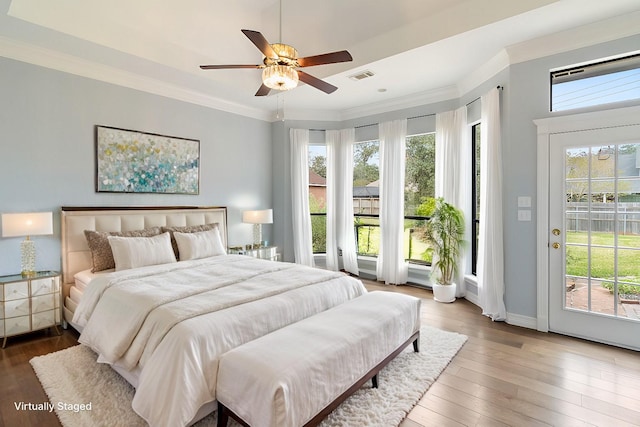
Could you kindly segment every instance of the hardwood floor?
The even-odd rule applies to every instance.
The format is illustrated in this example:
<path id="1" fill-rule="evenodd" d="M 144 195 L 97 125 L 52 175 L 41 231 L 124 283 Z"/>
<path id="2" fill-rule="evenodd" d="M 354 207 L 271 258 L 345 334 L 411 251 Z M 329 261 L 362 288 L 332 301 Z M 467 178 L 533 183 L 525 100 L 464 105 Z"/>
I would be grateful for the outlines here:
<path id="1" fill-rule="evenodd" d="M 450 305 L 435 302 L 430 291 L 404 286 L 391 288 L 366 281 L 368 290 L 391 290 L 409 294 L 422 298 L 422 319 L 424 324 L 467 335 L 469 339 L 458 354 L 403 422 L 400 427 L 445 426 L 640 426 L 640 353 L 550 333 L 543 333 L 490 320 L 482 315 L 480 308 L 465 300 L 458 300 Z"/>
<path id="2" fill-rule="evenodd" d="M 0 349 L 0 427 L 29 426 L 60 426 L 57 416 L 53 413 L 41 411 L 18 411 L 14 404 L 22 402 L 35 404 L 49 401 L 48 400 L 29 362 L 33 357 L 57 351 L 77 344 L 78 334 L 71 329 L 67 330 L 61 330 L 63 335 L 59 336 L 54 332 L 46 330 L 9 338 L 5 349 Z"/>
<path id="3" fill-rule="evenodd" d="M 441 304 L 434 301 L 430 291 L 407 286 L 389 287 L 366 281 L 367 289 L 407 293 L 423 299 L 422 318 L 424 324 L 467 335 L 469 339 L 458 354 L 401 425 L 405 427 L 436 426 L 440 427 L 455 426 L 640 426 L 640 353 L 553 334 L 547 334 L 490 320 L 482 316 L 479 308 L 463 299 L 451 304 Z M 0 426 L 60 426 L 54 413 L 17 411 L 13 402 L 45 402 L 46 397 L 29 363 L 32 357 L 66 348 L 77 343 L 77 333 L 67 329 L 62 336 L 37 332 L 26 336 L 10 338 L 6 349 L 0 351 Z"/>

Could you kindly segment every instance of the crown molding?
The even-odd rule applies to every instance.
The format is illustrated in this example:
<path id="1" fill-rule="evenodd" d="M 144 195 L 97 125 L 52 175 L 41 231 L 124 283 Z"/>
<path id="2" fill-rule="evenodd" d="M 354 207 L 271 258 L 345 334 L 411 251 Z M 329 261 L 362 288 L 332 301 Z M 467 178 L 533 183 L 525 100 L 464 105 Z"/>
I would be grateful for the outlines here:
<path id="1" fill-rule="evenodd" d="M 638 11 L 541 37 L 506 47 L 454 85 L 433 89 L 388 100 L 341 110 L 284 110 L 284 117 L 289 120 L 321 120 L 338 122 L 460 98 L 511 65 L 622 38 L 640 34 L 640 11 Z M 74 56 L 9 38 L 0 36 L 0 56 L 104 82 L 256 119 L 271 122 L 282 120 L 275 111 L 251 107 L 212 96 L 205 93 L 132 72 L 82 59 Z"/>
<path id="2" fill-rule="evenodd" d="M 190 103 L 266 121 L 271 121 L 272 117 L 270 112 L 257 109 L 226 101 L 219 98 L 142 75 L 89 61 L 70 55 L 0 36 L 0 56 L 67 73 L 121 86 Z"/>
<path id="3" fill-rule="evenodd" d="M 349 120 L 377 114 L 425 105 L 444 101 L 461 97 L 456 85 L 452 85 L 421 92 L 376 103 L 343 110 L 340 113 L 341 120 Z"/>
<path id="4" fill-rule="evenodd" d="M 506 50 L 504 48 L 492 58 L 477 68 L 471 73 L 460 81 L 457 86 L 459 94 L 467 94 L 503 70 L 510 66 L 509 56 Z"/>
<path id="5" fill-rule="evenodd" d="M 270 118 L 272 122 L 275 122 L 285 120 L 306 120 L 321 121 L 338 122 L 343 120 L 338 111 L 328 110 L 296 109 L 289 111 L 285 108 L 283 112 L 278 113 L 273 110 L 270 114 Z"/>
<path id="6" fill-rule="evenodd" d="M 640 11 L 638 11 L 592 23 L 509 46 L 506 49 L 510 64 L 514 64 L 549 56 L 627 37 L 640 34 Z"/>

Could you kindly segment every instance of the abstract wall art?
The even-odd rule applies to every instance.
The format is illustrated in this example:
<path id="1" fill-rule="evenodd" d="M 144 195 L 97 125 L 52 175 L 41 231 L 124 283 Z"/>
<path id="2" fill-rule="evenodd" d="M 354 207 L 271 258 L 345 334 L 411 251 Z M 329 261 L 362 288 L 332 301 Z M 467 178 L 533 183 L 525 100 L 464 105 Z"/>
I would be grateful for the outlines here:
<path id="1" fill-rule="evenodd" d="M 181 194 L 199 194 L 199 176 L 200 144 L 199 140 L 168 136 L 104 126 L 96 126 L 96 192 L 152 193 Z"/>

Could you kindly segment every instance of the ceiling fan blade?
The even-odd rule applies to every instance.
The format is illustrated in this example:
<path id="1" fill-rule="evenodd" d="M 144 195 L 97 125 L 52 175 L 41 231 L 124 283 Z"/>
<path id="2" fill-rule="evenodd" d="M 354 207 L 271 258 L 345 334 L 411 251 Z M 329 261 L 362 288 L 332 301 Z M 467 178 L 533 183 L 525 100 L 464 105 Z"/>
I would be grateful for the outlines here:
<path id="1" fill-rule="evenodd" d="M 298 70 L 299 79 L 304 82 L 328 94 L 332 93 L 338 89 L 337 87 L 330 84 L 324 81 L 306 73 L 302 71 Z"/>
<path id="2" fill-rule="evenodd" d="M 312 66 L 319 65 L 352 61 L 353 59 L 351 55 L 347 50 L 340 51 L 334 52 L 318 55 L 301 58 L 297 60 L 300 67 L 307 67 Z"/>
<path id="3" fill-rule="evenodd" d="M 262 84 L 256 93 L 255 96 L 264 96 L 268 95 L 271 89 L 265 85 L 263 84 Z"/>
<path id="4" fill-rule="evenodd" d="M 215 69 L 258 69 L 263 67 L 263 65 L 201 65 L 200 68 L 204 70 Z"/>
<path id="5" fill-rule="evenodd" d="M 278 56 L 264 36 L 260 32 L 256 31 L 243 29 L 242 31 L 251 41 L 266 57 L 271 58 L 278 58 Z"/>

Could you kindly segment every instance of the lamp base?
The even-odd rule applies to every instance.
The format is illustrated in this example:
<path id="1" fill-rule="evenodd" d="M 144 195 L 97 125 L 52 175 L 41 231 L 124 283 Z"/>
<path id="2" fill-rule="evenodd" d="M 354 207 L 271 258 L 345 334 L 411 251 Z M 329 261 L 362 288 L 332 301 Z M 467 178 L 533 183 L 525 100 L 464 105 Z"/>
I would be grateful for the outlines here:
<path id="1" fill-rule="evenodd" d="M 28 277 L 35 275 L 35 243 L 27 237 L 21 244 L 21 264 L 22 276 Z"/>
<path id="2" fill-rule="evenodd" d="M 254 244 L 254 248 L 260 248 L 262 244 L 262 224 L 254 224 L 253 236 Z"/>

